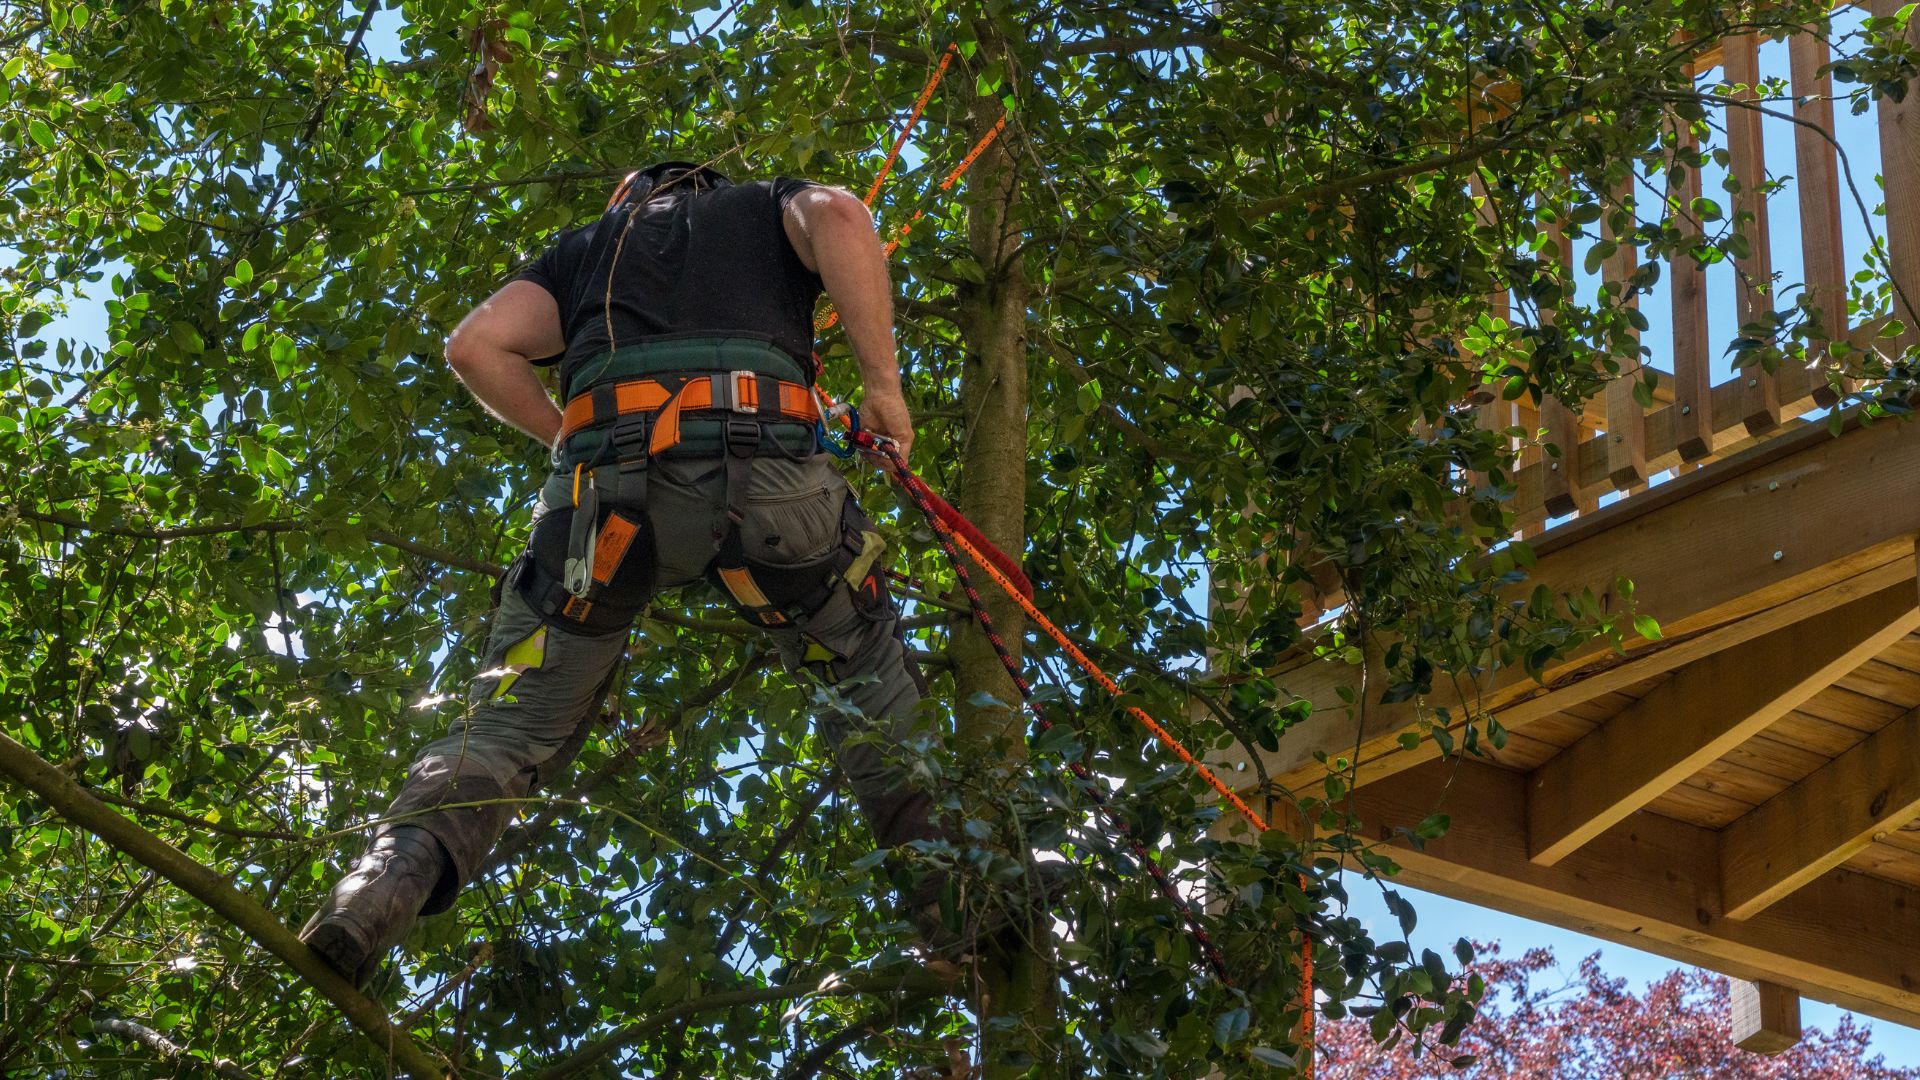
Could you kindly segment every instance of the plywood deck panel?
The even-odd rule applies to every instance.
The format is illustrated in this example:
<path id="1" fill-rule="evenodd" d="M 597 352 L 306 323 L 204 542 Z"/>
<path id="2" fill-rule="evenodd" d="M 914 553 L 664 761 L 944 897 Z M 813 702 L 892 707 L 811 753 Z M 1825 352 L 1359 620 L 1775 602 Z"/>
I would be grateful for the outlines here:
<path id="1" fill-rule="evenodd" d="M 1920 672 L 1920 635 L 1912 635 L 1891 646 L 1878 658 L 1883 662 L 1914 672 Z"/>
<path id="2" fill-rule="evenodd" d="M 1764 731 L 1760 735 L 1831 761 L 1863 741 L 1869 734 L 1858 729 L 1798 710 L 1781 719 Z"/>
<path id="3" fill-rule="evenodd" d="M 1644 809 L 1665 817 L 1710 829 L 1720 829 L 1743 816 L 1752 809 L 1752 805 L 1735 798 L 1696 786 L 1689 782 L 1671 788 L 1647 804 Z"/>
<path id="4" fill-rule="evenodd" d="M 1905 707 L 1835 685 L 1816 695 L 1800 706 L 1799 711 L 1852 728 L 1864 735 L 1872 734 L 1906 711 Z"/>
<path id="5" fill-rule="evenodd" d="M 1881 843 L 1874 843 L 1842 864 L 1845 868 L 1904 885 L 1920 887 L 1920 855 Z"/>
<path id="6" fill-rule="evenodd" d="M 1559 745 L 1531 737 L 1532 726 L 1525 731 L 1509 733 L 1503 749 L 1490 751 L 1486 760 L 1502 768 L 1514 771 L 1529 772 L 1558 754 L 1561 749 Z"/>
<path id="7" fill-rule="evenodd" d="M 1730 755 L 1708 765 L 1688 779 L 1687 783 L 1705 790 L 1737 800 L 1750 807 L 1757 806 L 1769 800 L 1791 786 L 1791 782 L 1734 762 Z"/>
<path id="8" fill-rule="evenodd" d="M 1724 760 L 1789 783 L 1802 781 L 1833 759 L 1830 755 L 1813 751 L 1795 743 L 1776 738 L 1770 734 L 1763 733 L 1735 748 Z M 1808 720 L 1809 724 L 1825 724 L 1821 721 Z M 1770 732 L 1780 727 L 1777 722 Z M 1851 738 L 1851 729 L 1845 729 Z"/>
<path id="9" fill-rule="evenodd" d="M 1875 698 L 1904 710 L 1920 705 L 1920 675 L 1877 659 L 1863 664 L 1860 668 L 1836 681 L 1836 686 Z"/>
<path id="10" fill-rule="evenodd" d="M 1518 730 L 1529 738 L 1561 748 L 1565 747 L 1596 730 L 1600 725 L 1596 722 L 1561 713 L 1539 719 Z"/>

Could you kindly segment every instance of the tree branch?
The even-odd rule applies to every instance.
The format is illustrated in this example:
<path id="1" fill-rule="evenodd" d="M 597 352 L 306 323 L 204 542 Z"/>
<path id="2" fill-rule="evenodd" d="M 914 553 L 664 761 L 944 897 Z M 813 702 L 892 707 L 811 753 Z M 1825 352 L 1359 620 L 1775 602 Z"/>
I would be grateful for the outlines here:
<path id="1" fill-rule="evenodd" d="M 32 751 L 10 737 L 0 733 L 0 772 L 45 800 L 58 814 L 179 886 L 282 961 L 323 996 L 336 1005 L 377 1051 L 420 1080 L 440 1080 L 448 1066 L 418 1046 L 403 1032 L 394 1027 L 386 1013 L 319 958 L 269 911 L 228 883 L 226 879 L 105 805 Z"/>
<path id="2" fill-rule="evenodd" d="M 235 521 L 165 528 L 149 528 L 93 523 L 69 514 L 27 508 L 20 510 L 21 516 L 28 519 L 99 534 L 161 541 L 218 534 L 249 533 L 267 534 L 316 530 L 326 528 L 324 523 L 295 520 L 268 521 L 251 524 Z M 379 529 L 365 529 L 364 534 L 368 540 L 452 567 L 490 576 L 497 576 L 506 569 L 501 565 L 438 548 Z"/>
<path id="3" fill-rule="evenodd" d="M 94 1031 L 130 1040 L 151 1050 L 169 1063 L 203 1065 L 210 1067 L 215 1074 L 228 1080 L 255 1080 L 254 1076 L 231 1060 L 218 1058 L 205 1063 L 185 1047 L 175 1043 L 158 1031 L 127 1020 L 103 1017 L 93 1019 L 92 1024 Z"/>
<path id="4" fill-rule="evenodd" d="M 860 1018 L 817 1045 L 780 1075 L 780 1080 L 806 1080 L 820 1072 L 833 1056 L 874 1032 L 887 1014 L 885 1010 L 877 1010 Z"/>
<path id="5" fill-rule="evenodd" d="M 1189 451 L 1169 446 L 1146 432 L 1111 403 L 1102 398 L 1099 406 L 1100 412 L 1108 417 L 1146 451 L 1156 458 L 1191 463 L 1198 460 L 1198 456 Z M 1095 378 L 1064 344 L 1048 338 L 1043 344 L 1079 386 L 1087 386 Z"/>
<path id="6" fill-rule="evenodd" d="M 952 981 L 922 969 L 900 974 L 874 975 L 838 982 L 833 975 L 819 982 L 793 983 L 718 992 L 688 1000 L 583 1045 L 578 1051 L 552 1066 L 533 1075 L 532 1080 L 558 1080 L 581 1072 L 609 1055 L 657 1031 L 701 1014 L 805 997 L 836 997 L 904 991 L 924 998 L 944 993 Z"/>

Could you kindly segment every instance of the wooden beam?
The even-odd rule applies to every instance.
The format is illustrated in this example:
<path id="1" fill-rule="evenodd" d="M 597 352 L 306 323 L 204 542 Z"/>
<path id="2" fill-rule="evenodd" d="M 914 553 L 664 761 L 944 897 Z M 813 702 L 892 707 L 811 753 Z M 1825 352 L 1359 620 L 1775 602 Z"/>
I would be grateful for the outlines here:
<path id="1" fill-rule="evenodd" d="M 1892 587 L 1776 631 L 1740 647 L 1719 652 L 1684 669 L 1606 723 L 1535 770 L 1529 778 L 1529 833 L 1532 858 L 1546 866 L 1558 861 L 1777 720 L 1920 625 L 1920 586 L 1910 577 Z"/>
<path id="2" fill-rule="evenodd" d="M 1748 918 L 1861 851 L 1879 834 L 1920 816 L 1920 709 L 1913 710 L 1800 782 L 1727 826 L 1723 831 L 1721 851 L 1722 886 L 1729 917 Z"/>
<path id="3" fill-rule="evenodd" d="M 1726 919 L 1719 901 L 1716 832 L 1642 811 L 1555 866 L 1539 866 L 1527 857 L 1525 776 L 1489 764 L 1435 761 L 1356 791 L 1351 804 L 1370 834 L 1391 843 L 1401 884 L 1541 921 L 1742 978 L 1772 981 L 1809 997 L 1908 1026 L 1920 1023 L 1920 890 L 1846 870 L 1835 870 L 1748 921 Z M 1437 811 L 1451 816 L 1450 832 L 1416 851 L 1402 833 Z"/>
<path id="4" fill-rule="evenodd" d="M 1771 982 L 1733 979 L 1730 988 L 1731 1034 L 1736 1046 L 1749 1052 L 1768 1056 L 1780 1054 L 1798 1044 L 1802 1037 L 1799 995 L 1791 989 Z"/>
<path id="5" fill-rule="evenodd" d="M 1558 672 L 1537 685 L 1511 670 L 1499 673 L 1483 704 L 1507 728 L 1515 731 L 1607 694 L 1618 692 L 1904 581 L 1915 573 L 1909 560 L 1899 559 L 1720 626 L 1688 634 L 1668 634 L 1659 641 L 1625 654 L 1603 652 L 1576 669 Z M 1315 723 L 1331 730 L 1336 715 L 1345 718 L 1339 688 L 1352 688 L 1356 669 L 1332 663 L 1311 663 L 1277 675 L 1281 684 L 1315 702 L 1323 712 L 1290 733 L 1280 755 L 1262 755 L 1271 779 L 1280 787 L 1303 790 L 1325 771 L 1311 756 L 1315 749 L 1333 756 L 1351 755 L 1355 734 L 1350 725 L 1335 731 L 1339 743 L 1307 742 Z M 1354 782 L 1362 784 L 1441 756 L 1439 746 L 1428 738 L 1411 750 L 1395 742 L 1387 750 L 1370 738 L 1354 767 Z M 1389 739 L 1417 718 L 1415 703 L 1373 705 L 1368 711 L 1370 736 Z M 1214 759 L 1238 774 L 1251 772 L 1244 749 L 1237 746 Z M 1459 712 L 1457 699 L 1436 697 L 1426 704 L 1445 704 Z M 1202 720 L 1208 715 L 1200 708 L 1194 716 Z"/>
<path id="6" fill-rule="evenodd" d="M 1920 533 L 1920 424 L 1882 423 L 1848 428 L 1836 439 L 1823 429 L 1801 430 L 1578 519 L 1535 544 L 1538 560 L 1524 589 L 1543 584 L 1554 594 L 1592 590 L 1605 610 L 1621 610 L 1614 583 L 1623 576 L 1636 582 L 1635 610 L 1658 620 L 1666 636 L 1661 644 L 1629 639 L 1626 657 L 1643 656 L 1807 598 L 1869 573 L 1891 574 L 1874 580 L 1883 584 L 1911 574 L 1915 535 Z M 1353 710 L 1338 695 L 1358 689 L 1358 666 L 1300 657 L 1272 675 L 1279 687 L 1315 702 L 1317 713 L 1288 731 L 1277 753 L 1260 753 L 1265 773 L 1286 787 L 1300 790 L 1326 776 L 1314 754 L 1359 759 L 1363 774 L 1385 776 L 1426 759 L 1401 751 L 1396 737 L 1438 705 L 1462 711 L 1450 685 L 1437 683 L 1430 699 L 1386 704 L 1374 699 Z M 1621 662 L 1602 641 L 1548 666 L 1543 687 L 1517 668 L 1499 669 L 1466 689 L 1474 708 L 1497 711 Z M 1238 748 L 1215 759 L 1251 787 L 1255 772 L 1244 749 Z M 1379 651 L 1368 653 L 1379 688 Z M 1355 731 L 1362 711 L 1367 730 Z"/>

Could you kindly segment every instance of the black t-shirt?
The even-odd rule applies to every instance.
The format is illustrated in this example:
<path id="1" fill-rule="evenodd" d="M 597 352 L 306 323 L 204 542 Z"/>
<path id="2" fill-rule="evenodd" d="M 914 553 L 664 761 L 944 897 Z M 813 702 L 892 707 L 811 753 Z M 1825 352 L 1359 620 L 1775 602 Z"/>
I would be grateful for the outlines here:
<path id="1" fill-rule="evenodd" d="M 683 190 L 651 200 L 632 211 L 607 214 L 592 224 L 563 232 L 551 248 L 515 276 L 545 287 L 558 301 L 567 348 L 563 355 L 536 362 L 545 365 L 564 359 L 563 373 L 614 348 L 667 337 L 722 336 L 763 339 L 794 356 L 809 371 L 813 339 L 813 316 L 823 283 L 801 263 L 785 236 L 782 219 L 787 201 L 813 183 L 784 177 L 701 191 Z"/>

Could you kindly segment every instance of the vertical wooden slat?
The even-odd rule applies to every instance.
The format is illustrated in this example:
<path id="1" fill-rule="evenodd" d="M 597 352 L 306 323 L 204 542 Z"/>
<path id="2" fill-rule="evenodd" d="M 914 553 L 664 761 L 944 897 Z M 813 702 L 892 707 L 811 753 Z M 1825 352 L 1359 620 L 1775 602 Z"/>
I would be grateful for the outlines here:
<path id="1" fill-rule="evenodd" d="M 1617 357 L 1622 372 L 1608 383 L 1605 391 L 1606 445 L 1609 481 L 1615 488 L 1625 490 L 1648 480 L 1644 411 L 1633 395 L 1633 387 L 1640 377 L 1643 360 L 1638 350 L 1639 330 L 1632 329 L 1634 348 L 1630 355 Z M 1637 249 L 1633 243 L 1631 222 L 1625 237 L 1614 229 L 1612 207 L 1603 216 L 1603 239 L 1619 245 L 1603 264 L 1603 283 L 1612 283 L 1624 303 L 1638 309 L 1637 292 L 1629 285 L 1637 267 Z M 1630 209 L 1636 204 L 1634 178 L 1631 171 L 1614 192 L 1614 202 Z"/>
<path id="2" fill-rule="evenodd" d="M 1826 361 L 1825 341 L 1846 339 L 1849 327 L 1836 148 L 1831 140 L 1835 130 L 1831 77 L 1820 70 L 1829 60 L 1827 40 L 1812 29 L 1789 38 L 1792 92 L 1796 101 L 1795 147 L 1805 289 L 1827 336 L 1809 344 L 1809 361 Z M 1834 404 L 1839 395 L 1823 381 L 1814 386 L 1814 399 L 1821 406 Z M 1844 379 L 1839 392 L 1851 392 L 1855 383 Z"/>
<path id="3" fill-rule="evenodd" d="M 1558 451 L 1558 457 L 1547 456 L 1543 485 L 1544 505 L 1548 517 L 1560 517 L 1577 512 L 1580 501 L 1576 489 L 1580 475 L 1580 427 L 1575 414 L 1557 398 L 1549 397 L 1543 400 L 1541 418 L 1546 429 L 1546 441 Z M 1558 261 L 1556 276 L 1570 290 L 1574 284 L 1573 243 L 1561 223 L 1556 221 L 1549 226 L 1550 245 Z M 1553 325 L 1554 313 L 1550 310 L 1542 310 L 1542 321 L 1547 325 Z"/>
<path id="4" fill-rule="evenodd" d="M 1668 266 L 1672 310 L 1675 387 L 1674 422 L 1677 449 L 1684 460 L 1691 461 L 1710 455 L 1714 446 L 1711 410 L 1711 383 L 1704 267 L 1690 255 L 1673 259 Z M 1679 159 L 1684 155 L 1689 157 L 1697 142 L 1690 122 L 1676 117 L 1677 135 L 1675 156 L 1670 167 L 1684 172 L 1677 182 L 1670 171 L 1668 181 L 1668 198 L 1673 222 L 1684 236 L 1700 234 L 1701 226 L 1691 206 L 1701 193 L 1700 169 Z"/>
<path id="5" fill-rule="evenodd" d="M 1773 291 L 1761 113 L 1741 104 L 1758 101 L 1758 44 L 1754 34 L 1738 34 L 1724 39 L 1723 60 L 1727 82 L 1737 87 L 1725 112 L 1731 175 L 1737 187 L 1733 201 L 1734 222 L 1748 242 L 1748 254 L 1735 260 L 1737 283 L 1737 318 L 1743 336 L 1746 327 L 1771 312 Z M 1758 434 L 1777 426 L 1781 420 L 1781 406 L 1774 373 L 1754 364 L 1735 371 L 1743 389 L 1741 418 L 1749 433 Z"/>
<path id="6" fill-rule="evenodd" d="M 1893 313 L 1905 326 L 1897 342 L 1902 350 L 1920 341 L 1920 161 L 1920 104 L 1911 86 L 1903 101 L 1877 98 L 1886 212 L 1886 230 L 1892 267 Z M 1876 18 L 1892 18 L 1903 4 L 1900 0 L 1873 0 L 1871 11 Z M 1907 32 L 1910 42 L 1920 30 L 1920 22 L 1909 23 Z"/>
<path id="7" fill-rule="evenodd" d="M 1498 397 L 1502 389 L 1500 385 L 1481 382 L 1473 393 L 1478 402 L 1473 410 L 1474 426 L 1482 430 L 1498 430 L 1511 425 L 1511 405 Z M 1482 225 L 1493 224 L 1495 220 L 1483 182 L 1476 171 L 1470 178 L 1470 192 L 1475 201 L 1475 216 Z M 1502 321 L 1511 321 L 1511 295 L 1503 286 L 1488 296 L 1488 304 L 1491 314 Z M 1469 473 L 1470 486 L 1476 491 L 1486 486 L 1488 479 L 1485 473 Z"/>

